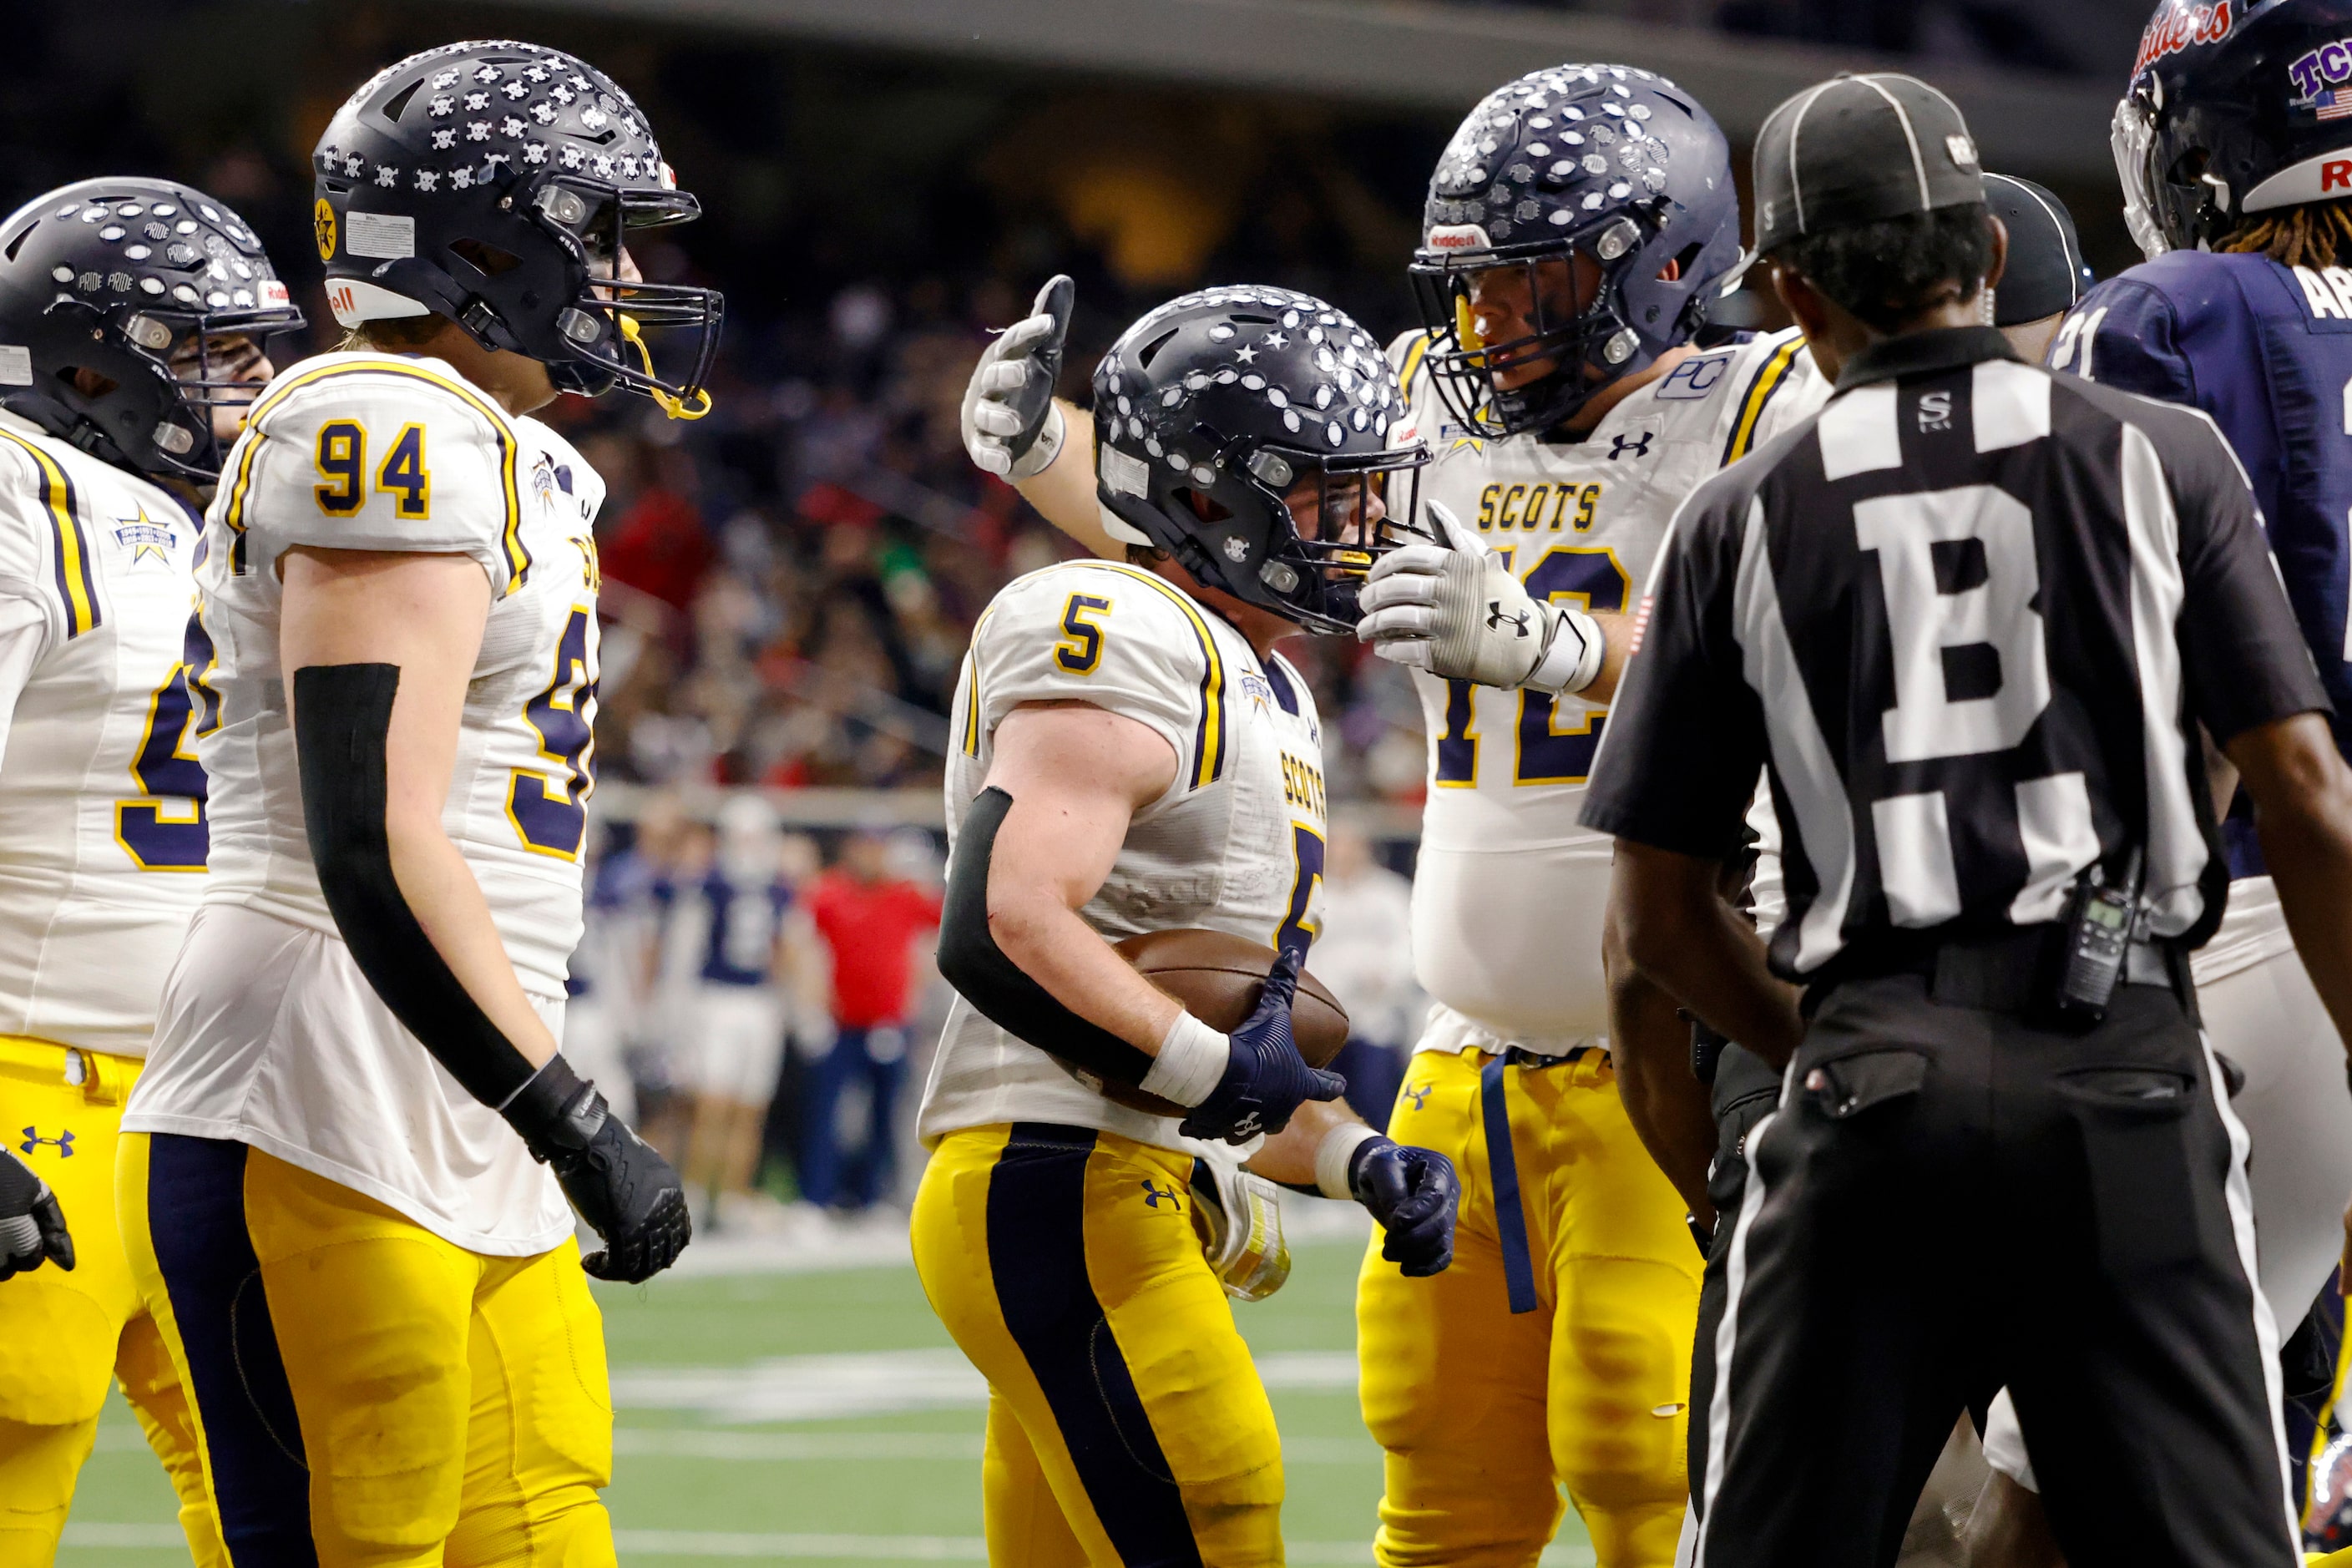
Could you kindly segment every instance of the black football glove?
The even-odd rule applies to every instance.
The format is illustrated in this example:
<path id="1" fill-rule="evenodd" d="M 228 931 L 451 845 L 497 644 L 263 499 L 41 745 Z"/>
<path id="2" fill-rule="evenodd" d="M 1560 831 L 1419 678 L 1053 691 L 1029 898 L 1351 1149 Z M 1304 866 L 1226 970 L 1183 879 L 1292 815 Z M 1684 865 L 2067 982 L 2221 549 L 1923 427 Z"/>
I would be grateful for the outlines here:
<path id="1" fill-rule="evenodd" d="M 1374 1136 L 1360 1143 L 1349 1160 L 1349 1184 L 1353 1194 L 1384 1229 L 1383 1258 L 1400 1265 L 1404 1277 L 1420 1278 L 1438 1274 L 1450 1265 L 1460 1192 L 1459 1179 L 1449 1159 L 1442 1153 Z"/>
<path id="2" fill-rule="evenodd" d="M 559 1055 L 546 1064 L 501 1111 L 522 1137 L 534 1158 L 550 1166 L 574 1208 L 606 1245 L 583 1259 L 586 1273 L 600 1279 L 638 1284 L 670 1266 L 691 1239 L 691 1223 L 680 1178 L 667 1160 L 610 1111 L 600 1093 Z"/>
<path id="3" fill-rule="evenodd" d="M 75 1268 L 75 1249 L 58 1203 L 44 1181 L 11 1152 L 0 1150 L 0 1281 L 31 1270 L 50 1260 L 68 1272 Z"/>
<path id="4" fill-rule="evenodd" d="M 1180 1132 L 1189 1137 L 1239 1144 L 1259 1134 L 1280 1132 L 1302 1101 L 1339 1100 L 1346 1087 L 1342 1076 L 1309 1067 L 1299 1054 L 1293 1035 L 1291 1008 L 1304 959 L 1304 949 L 1286 945 L 1278 953 L 1251 1017 L 1229 1036 L 1230 1053 L 1225 1071 L 1215 1088 L 1180 1124 Z"/>

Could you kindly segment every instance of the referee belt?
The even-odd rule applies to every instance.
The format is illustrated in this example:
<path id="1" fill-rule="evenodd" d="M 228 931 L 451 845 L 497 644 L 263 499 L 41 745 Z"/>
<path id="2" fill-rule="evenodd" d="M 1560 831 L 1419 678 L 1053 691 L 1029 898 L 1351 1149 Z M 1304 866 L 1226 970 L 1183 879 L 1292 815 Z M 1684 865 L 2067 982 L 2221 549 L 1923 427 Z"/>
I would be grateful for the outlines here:
<path id="1" fill-rule="evenodd" d="M 1927 981 L 1930 998 L 1943 1004 L 2023 1015 L 2040 1010 L 2066 959 L 2066 927 L 2055 922 L 1982 937 L 1935 939 L 1919 933 L 1892 932 L 1838 955 L 1805 985 L 1804 1012 L 1809 1017 L 1832 990 L 1843 984 L 1899 974 L 1917 974 Z M 2121 984 L 2168 988 L 2194 1014 L 2188 952 L 2175 944 L 2142 940 L 2128 945 Z"/>

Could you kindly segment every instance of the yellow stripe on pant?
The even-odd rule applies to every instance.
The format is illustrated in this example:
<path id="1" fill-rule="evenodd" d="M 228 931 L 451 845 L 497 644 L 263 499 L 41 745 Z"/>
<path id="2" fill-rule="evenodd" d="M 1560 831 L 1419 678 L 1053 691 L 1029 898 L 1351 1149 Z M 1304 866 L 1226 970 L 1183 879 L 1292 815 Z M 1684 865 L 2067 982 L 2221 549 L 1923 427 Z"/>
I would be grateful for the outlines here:
<path id="1" fill-rule="evenodd" d="M 362 1194 L 239 1143 L 135 1132 L 122 1137 L 117 1189 L 132 1272 L 193 1397 L 205 1471 L 231 1558 L 298 1562 L 307 1535 L 320 1568 L 446 1568 L 518 1563 L 534 1568 L 610 1568 L 615 1562 L 609 1520 L 596 1494 L 611 1477 L 612 1419 L 602 1324 L 572 1242 L 530 1258 L 467 1252 Z"/>
<path id="2" fill-rule="evenodd" d="M 989 1561 L 1002 1568 L 1116 1568 L 1126 1562 L 1254 1568 L 1283 1563 L 1278 1517 L 1284 1490 L 1278 1439 L 1270 1405 L 1192 1222 L 1191 1157 L 1086 1129 L 1023 1123 L 957 1131 L 933 1151 L 913 1209 L 914 1258 L 931 1306 L 992 1387 L 983 1469 Z"/>
<path id="3" fill-rule="evenodd" d="M 1358 1308 L 1361 1397 L 1366 1423 L 1387 1454 L 1375 1557 L 1386 1568 L 1500 1568 L 1534 1563 L 1559 1524 L 1563 1486 L 1591 1535 L 1601 1568 L 1668 1568 L 1687 1497 L 1685 1444 L 1692 1346 L 1702 1268 L 1678 1197 L 1641 1145 L 1623 1110 L 1606 1053 L 1592 1051 L 1559 1066 L 1507 1066 L 1501 1073 L 1538 1305 L 1529 1313 L 1510 1312 L 1480 1095 L 1485 1053 L 1418 1053 L 1411 1063 L 1388 1130 L 1399 1141 L 1448 1154 L 1464 1183 L 1453 1265 L 1436 1277 L 1408 1280 L 1370 1245 L 1360 1278 Z"/>
<path id="4" fill-rule="evenodd" d="M 226 1562 L 202 1483 L 193 1425 L 178 1377 L 133 1285 L 113 1209 L 114 1163 L 121 1106 L 142 1065 L 137 1059 L 17 1037 L 0 1036 L 0 1135 L 54 1190 L 75 1242 L 78 1266 L 69 1273 L 49 1265 L 0 1285 L 0 1568 L 45 1568 L 53 1561 L 82 1465 L 90 1452 L 109 1383 L 117 1378 L 180 1497 L 180 1521 L 199 1568 L 221 1568 Z"/>

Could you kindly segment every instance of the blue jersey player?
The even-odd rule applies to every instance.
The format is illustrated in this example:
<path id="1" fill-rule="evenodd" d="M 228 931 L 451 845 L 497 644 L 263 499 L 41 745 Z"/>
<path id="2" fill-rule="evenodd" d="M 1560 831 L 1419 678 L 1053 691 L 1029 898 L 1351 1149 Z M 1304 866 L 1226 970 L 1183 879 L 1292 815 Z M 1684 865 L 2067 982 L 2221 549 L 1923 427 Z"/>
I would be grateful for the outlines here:
<path id="1" fill-rule="evenodd" d="M 2207 413 L 2231 444 L 2255 490 L 2288 595 L 2335 708 L 2338 745 L 2352 750 L 2352 0 L 2166 1 L 2144 35 L 2134 78 L 2116 117 L 2115 144 L 2131 230 L 2149 259 L 2090 289 L 2060 327 L 2048 353 L 2053 367 Z M 2352 1104 L 2343 1086 L 2344 1049 L 2293 947 L 2270 880 L 2244 831 L 2231 835 L 2234 879 L 2225 923 L 2194 961 L 2202 1018 L 2214 1047 L 2245 1075 L 2231 1103 L 2254 1147 L 2250 1194 L 2262 1243 L 2258 1275 L 2283 1335 L 2294 1329 L 2326 1283 L 2346 1237 L 2337 1221 L 2352 1191 Z M 2015 1567 L 2054 1561 L 2047 1546 L 2032 1547 L 2032 1470 L 2003 1395 L 1986 1431 L 1996 1479 L 1973 1562 Z M 2217 811 L 2225 810 L 2237 781 L 2217 758 L 2211 770 Z"/>

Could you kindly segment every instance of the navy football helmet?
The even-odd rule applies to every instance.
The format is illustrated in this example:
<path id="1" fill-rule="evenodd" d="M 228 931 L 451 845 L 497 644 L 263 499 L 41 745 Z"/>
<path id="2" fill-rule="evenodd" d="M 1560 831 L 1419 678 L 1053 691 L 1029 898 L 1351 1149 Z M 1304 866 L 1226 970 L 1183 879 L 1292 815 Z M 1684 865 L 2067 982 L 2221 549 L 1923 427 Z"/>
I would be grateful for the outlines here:
<path id="1" fill-rule="evenodd" d="M 1727 141 L 1703 106 L 1671 82 L 1646 70 L 1615 65 L 1566 65 L 1532 73 L 1491 93 L 1459 127 L 1430 182 L 1422 243 L 1410 272 L 1430 344 L 1427 359 L 1451 415 L 1472 433 L 1496 437 L 1548 430 L 1570 416 L 1602 385 L 1643 368 L 1703 326 L 1711 304 L 1743 270 L 1738 205 Z M 1475 325 L 1469 289 L 1477 273 L 1504 267 L 1523 268 L 1535 306 L 1531 331 L 1507 342 L 1484 342 Z M 1574 256 L 1590 261 L 1599 283 L 1566 320 L 1545 319 L 1538 269 Z M 1555 367 L 1531 384 L 1506 391 L 1496 384 L 1496 366 L 1548 359 Z M 1659 276 L 1678 261 L 1673 280 Z"/>
<path id="2" fill-rule="evenodd" d="M 1191 293 L 1155 309 L 1129 327 L 1097 365 L 1093 380 L 1097 495 L 1106 531 L 1124 542 L 1152 546 L 1171 553 L 1195 579 L 1317 632 L 1351 631 L 1361 614 L 1355 595 L 1377 556 L 1417 538 L 1418 474 L 1429 459 L 1425 444 L 1405 436 L 1410 422 L 1395 374 L 1377 342 L 1343 312 L 1310 296 L 1272 287 L 1233 287 Z M 1310 480 L 1316 485 L 1315 512 L 1285 500 Z"/>
<path id="3" fill-rule="evenodd" d="M 101 460 L 154 477 L 209 485 L 216 479 L 226 444 L 215 435 L 214 410 L 251 402 L 258 388 L 217 362 L 214 345 L 226 335 L 262 340 L 306 325 L 251 228 L 223 203 L 167 179 L 124 177 L 84 181 L 48 192 L 0 222 L 0 405 Z M 85 369 L 105 379 L 106 388 L 87 394 L 75 385 L 74 371 Z"/>
<path id="4" fill-rule="evenodd" d="M 2150 259 L 2171 249 L 2210 248 L 2255 214 L 2316 200 L 2352 197 L 2352 0 L 2165 0 L 2143 35 L 2131 82 L 2115 114 L 2113 144 L 2131 233 Z"/>
<path id="5" fill-rule="evenodd" d="M 701 211 L 696 197 L 679 189 L 639 108 L 613 79 L 566 53 L 527 43 L 478 40 L 425 51 L 392 65 L 356 90 L 331 121 L 314 154 L 316 237 L 339 322 L 436 313 L 456 321 L 485 346 L 541 361 L 559 389 L 595 396 L 616 385 L 654 398 L 672 417 L 696 417 L 708 409 L 707 381 L 723 316 L 723 296 L 702 287 L 613 279 L 627 231 L 692 221 Z M 661 374 L 644 333 L 653 328 L 681 334 L 661 344 L 671 373 Z"/>

